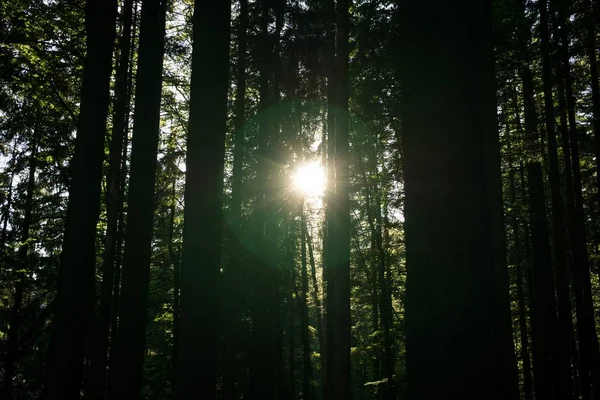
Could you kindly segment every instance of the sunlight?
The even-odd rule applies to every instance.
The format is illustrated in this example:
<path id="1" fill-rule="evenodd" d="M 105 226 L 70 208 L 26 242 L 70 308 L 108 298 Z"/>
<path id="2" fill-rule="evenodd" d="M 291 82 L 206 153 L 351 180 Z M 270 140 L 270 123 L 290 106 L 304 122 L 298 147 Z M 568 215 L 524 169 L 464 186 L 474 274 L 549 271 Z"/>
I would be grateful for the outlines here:
<path id="1" fill-rule="evenodd" d="M 292 176 L 292 181 L 294 188 L 303 194 L 307 197 L 318 197 L 322 196 L 325 190 L 326 182 L 324 169 L 318 162 L 314 161 L 308 163 L 299 165 L 296 169 Z"/>

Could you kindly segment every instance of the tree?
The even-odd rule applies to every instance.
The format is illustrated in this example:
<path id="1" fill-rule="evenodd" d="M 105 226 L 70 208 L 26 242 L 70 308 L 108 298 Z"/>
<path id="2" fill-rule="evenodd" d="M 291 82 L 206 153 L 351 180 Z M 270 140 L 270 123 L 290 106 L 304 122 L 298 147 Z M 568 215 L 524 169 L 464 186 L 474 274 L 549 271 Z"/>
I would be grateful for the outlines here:
<path id="1" fill-rule="evenodd" d="M 401 9 L 404 41 L 401 48 L 406 60 L 402 69 L 404 174 L 406 197 L 405 214 L 407 273 L 406 321 L 407 325 L 407 372 L 409 399 L 433 399 L 442 393 L 449 398 L 474 399 L 483 396 L 492 399 L 516 399 L 518 395 L 508 312 L 505 260 L 500 244 L 502 238 L 500 177 L 499 168 L 499 150 L 494 109 L 494 87 L 491 39 L 491 1 L 464 1 L 431 5 L 415 1 L 406 2 Z"/>
<path id="2" fill-rule="evenodd" d="M 135 104 L 128 203 L 128 222 L 125 238 L 126 243 L 122 271 L 121 290 L 118 309 L 119 327 L 115 339 L 111 362 L 111 374 L 108 391 L 110 397 L 116 399 L 140 399 L 141 395 L 145 346 L 145 336 L 150 278 L 151 244 L 153 234 L 154 198 L 157 158 L 160 128 L 160 113 L 166 10 L 166 0 L 144 0 L 142 3 Z"/>
<path id="3" fill-rule="evenodd" d="M 89 320 L 94 314 L 94 244 L 100 204 L 100 189 L 106 121 L 109 105 L 109 88 L 116 20 L 117 1 L 87 0 L 85 12 L 85 23 L 87 35 L 87 52 L 85 60 L 75 151 L 70 170 L 71 175 L 65 232 L 63 242 L 63 250 L 53 323 L 53 334 L 49 352 L 47 369 L 48 373 L 45 396 L 48 400 L 63 400 L 78 399 L 80 391 L 85 345 L 89 327 Z"/>
<path id="4" fill-rule="evenodd" d="M 218 310 L 223 219 L 222 214 L 224 149 L 227 111 L 227 90 L 229 74 L 229 45 L 230 1 L 214 2 L 198 0 L 194 4 L 192 68 L 189 123 L 187 146 L 185 202 L 182 263 L 181 268 L 181 310 L 174 391 L 174 399 L 187 399 L 197 396 L 208 399 L 215 399 L 216 381 L 217 344 L 219 329 L 219 319 Z"/>

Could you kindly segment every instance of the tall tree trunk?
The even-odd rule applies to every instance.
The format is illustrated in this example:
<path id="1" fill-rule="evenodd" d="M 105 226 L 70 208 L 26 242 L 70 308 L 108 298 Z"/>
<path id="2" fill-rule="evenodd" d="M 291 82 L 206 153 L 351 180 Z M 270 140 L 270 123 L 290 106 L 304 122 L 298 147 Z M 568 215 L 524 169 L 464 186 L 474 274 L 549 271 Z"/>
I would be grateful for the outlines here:
<path id="1" fill-rule="evenodd" d="M 213 2 L 208 0 L 196 0 L 194 7 L 193 24 L 193 40 L 190 112 L 187 146 L 183 247 L 181 271 L 181 312 L 174 398 L 181 400 L 196 397 L 215 399 L 216 381 L 217 344 L 219 327 L 218 308 L 223 221 L 222 214 L 223 178 L 227 109 L 227 92 L 229 77 L 229 39 L 231 6 L 230 1 Z"/>
<path id="2" fill-rule="evenodd" d="M 121 274 L 126 223 L 125 196 L 128 179 L 128 161 L 129 133 L 129 125 L 131 114 L 131 99 L 133 94 L 134 84 L 134 51 L 137 37 L 139 13 L 139 5 L 140 1 L 134 2 L 132 29 L 129 64 L 126 110 L 125 115 L 125 130 L 123 138 L 120 173 L 120 196 L 121 200 L 118 204 L 118 224 L 114 274 L 113 295 L 111 311 L 111 316 L 110 343 L 114 343 L 118 329 L 118 311 L 121 283 Z M 111 385 L 111 371 L 109 368 L 107 386 Z M 112 354 L 114 349 L 112 346 L 108 352 Z M 109 366 L 110 364 L 110 354 L 109 355 Z"/>
<path id="3" fill-rule="evenodd" d="M 131 44 L 133 17 L 133 0 L 126 0 L 122 9 L 122 20 L 123 32 L 119 42 L 120 51 L 115 80 L 115 95 L 112 134 L 110 142 L 109 159 L 109 170 L 107 175 L 106 212 L 107 225 L 102 266 L 102 280 L 100 292 L 99 317 L 96 332 L 96 343 L 91 364 L 91 386 L 90 391 L 85 397 L 94 400 L 101 400 L 105 398 L 109 341 L 114 284 L 116 254 L 118 233 L 119 208 L 122 201 L 121 172 L 124 138 L 127 131 L 126 125 L 129 99 L 128 95 L 129 79 L 129 64 Z"/>
<path id="4" fill-rule="evenodd" d="M 294 400 L 296 397 L 296 338 L 295 334 L 296 320 L 296 312 L 297 308 L 295 303 L 295 296 L 297 296 L 296 275 L 295 267 L 294 263 L 295 259 L 295 241 L 293 241 L 293 235 L 290 235 L 287 251 L 290 268 L 289 280 L 288 315 L 289 316 L 287 334 L 289 358 L 289 367 L 287 387 L 287 398 Z"/>
<path id="5" fill-rule="evenodd" d="M 336 334 L 334 329 L 336 321 L 335 305 L 336 293 L 336 269 L 331 266 L 335 263 L 335 256 L 334 245 L 336 241 L 334 221 L 335 193 L 334 147 L 335 137 L 335 113 L 337 77 L 335 69 L 335 0 L 327 0 L 325 6 L 326 36 L 326 43 L 324 54 L 327 76 L 327 134 L 326 147 L 327 185 L 325 199 L 325 219 L 323 237 L 323 253 L 325 317 L 325 333 L 326 337 L 325 360 L 325 379 L 323 383 L 323 399 L 332 399 L 334 388 L 334 372 L 336 363 L 334 347 L 335 347 Z"/>
<path id="6" fill-rule="evenodd" d="M 269 109 L 272 102 L 269 81 L 273 59 L 273 52 L 268 27 L 270 19 L 268 0 L 261 0 L 260 32 L 261 42 L 260 48 L 259 101 L 259 127 L 257 179 L 257 204 L 253 217 L 255 233 L 254 250 L 255 279 L 253 313 L 253 347 L 251 371 L 251 398 L 255 400 L 275 400 L 281 396 L 280 385 L 283 378 L 281 371 L 281 330 L 277 265 L 276 224 L 279 214 L 270 207 L 274 194 L 272 190 L 276 172 L 272 165 L 277 139 L 272 130 L 275 124 L 271 119 L 278 119 Z"/>
<path id="7" fill-rule="evenodd" d="M 569 358 L 569 341 L 571 317 L 568 282 L 566 271 L 567 261 L 565 250 L 565 237 L 564 206 L 561 194 L 554 111 L 551 51 L 549 32 L 548 4 L 547 0 L 538 1 L 540 20 L 540 34 L 542 50 L 542 75 L 544 90 L 544 101 L 546 132 L 548 144 L 548 160 L 549 178 L 551 193 L 553 228 L 554 265 L 556 280 L 556 292 L 558 307 L 558 327 L 556 347 L 556 361 L 557 375 L 555 379 L 557 394 L 561 398 L 571 398 L 571 382 Z"/>
<path id="8" fill-rule="evenodd" d="M 527 166 L 530 206 L 533 283 L 534 297 L 532 315 L 532 339 L 534 354 L 534 380 L 536 398 L 552 399 L 556 395 L 558 400 L 561 389 L 557 387 L 556 381 L 559 365 L 554 358 L 557 352 L 556 343 L 558 339 L 556 305 L 554 294 L 554 283 L 552 273 L 552 263 L 549 238 L 549 232 L 546 217 L 546 210 L 541 167 L 539 163 L 532 163 Z"/>
<path id="9" fill-rule="evenodd" d="M 512 225 L 514 248 L 513 252 L 517 273 L 517 290 L 519 317 L 520 349 L 521 360 L 523 367 L 523 389 L 525 400 L 533 400 L 533 388 L 531 362 L 529 352 L 529 345 L 527 327 L 527 314 L 525 300 L 524 282 L 527 278 L 524 274 L 523 267 L 524 259 L 523 254 L 522 239 L 520 231 L 518 211 L 515 211 L 511 219 Z M 512 207 L 518 209 L 516 192 L 515 175 L 514 167 L 511 162 L 509 165 L 511 169 L 510 174 L 509 191 Z M 529 292 L 529 297 L 533 294 Z"/>
<path id="10" fill-rule="evenodd" d="M 9 327 L 4 365 L 4 377 L 3 398 L 10 400 L 14 399 L 13 387 L 14 383 L 15 371 L 19 348 L 19 336 L 21 325 L 21 311 L 29 267 L 28 258 L 30 232 L 30 228 L 32 223 L 33 195 L 35 187 L 35 176 L 37 164 L 37 149 L 36 138 L 34 137 L 31 150 L 29 165 L 29 170 L 23 218 L 23 223 L 21 227 L 21 242 L 18 250 L 17 259 L 13 264 L 13 271 L 17 277 L 16 281 L 13 302 L 10 312 Z"/>
<path id="11" fill-rule="evenodd" d="M 407 344 L 407 374 L 409 398 L 416 400 L 443 397 L 454 399 L 479 399 L 482 395 L 488 399 L 518 399 L 516 363 L 512 341 L 508 294 L 508 280 L 504 248 L 499 144 L 497 130 L 491 23 L 491 1 L 463 0 L 456 2 L 438 2 L 434 8 L 429 3 L 413 0 L 405 3 L 402 9 L 404 64 L 402 68 L 405 198 L 405 215 L 407 274 L 406 312 Z"/>
<path id="12" fill-rule="evenodd" d="M 559 78 L 564 78 L 564 92 L 566 99 L 566 110 L 568 117 L 568 132 L 570 144 L 570 159 L 572 163 L 572 177 L 567 175 L 566 179 L 572 179 L 571 185 L 573 189 L 574 205 L 570 210 L 571 234 L 571 243 L 573 254 L 573 267 L 575 271 L 575 289 L 582 296 L 583 312 L 588 316 L 580 327 L 579 338 L 584 342 L 580 349 L 587 352 L 590 377 L 593 393 L 598 393 L 600 389 L 600 355 L 597 335 L 595 330 L 594 313 L 591 288 L 590 265 L 588 256 L 583 199 L 578 136 L 577 129 L 575 104 L 576 100 L 573 90 L 573 79 L 571 71 L 569 52 L 569 42 L 571 29 L 569 3 L 564 0 L 554 0 L 556 4 L 559 31 L 558 38 Z"/>
<path id="13" fill-rule="evenodd" d="M 349 191 L 349 153 L 348 105 L 349 89 L 348 72 L 349 52 L 348 37 L 350 0 L 336 0 L 336 24 L 335 71 L 336 77 L 334 111 L 333 117 L 335 121 L 334 148 L 333 166 L 335 173 L 335 187 L 333 215 L 333 223 L 335 231 L 335 240 L 331 245 L 330 250 L 334 253 L 333 257 L 328 256 L 328 268 L 335 269 L 335 290 L 334 297 L 335 319 L 333 325 L 335 340 L 332 346 L 334 362 L 333 375 L 328 377 L 332 388 L 333 399 L 351 399 L 350 360 L 351 330 L 350 301 L 350 214 Z"/>
<path id="14" fill-rule="evenodd" d="M 80 398 L 85 343 L 88 335 L 89 321 L 94 315 L 94 300 L 95 248 L 96 226 L 99 215 L 106 121 L 109 107 L 109 88 L 112 65 L 113 44 L 115 32 L 117 0 L 87 0 L 85 10 L 85 26 L 87 33 L 87 52 L 84 64 L 82 93 L 74 156 L 70 166 L 71 180 L 59 280 L 56 299 L 44 397 L 48 400 L 70 400 Z"/>
<path id="15" fill-rule="evenodd" d="M 124 253 L 118 314 L 119 320 L 119 328 L 115 338 L 113 359 L 110 365 L 114 372 L 109 389 L 109 398 L 114 399 L 141 399 L 145 343 L 148 296 L 150 279 L 151 243 L 153 231 L 154 195 L 156 176 L 156 165 L 160 128 L 160 112 L 166 13 L 166 0 L 142 0 L 137 75 L 130 177 L 128 197 L 128 222 L 125 238 L 126 247 Z"/>
<path id="16" fill-rule="evenodd" d="M 237 350 L 235 344 L 235 339 L 238 329 L 239 300 L 241 279 L 239 267 L 243 260 L 243 247 L 240 242 L 241 232 L 242 183 L 243 173 L 245 127 L 246 87 L 247 32 L 248 28 L 248 0 L 240 0 L 240 12 L 237 36 L 238 46 L 236 80 L 235 117 L 231 204 L 230 221 L 227 229 L 230 259 L 225 279 L 227 297 L 223 300 L 229 305 L 226 317 L 227 319 L 223 373 L 223 400 L 233 400 L 235 396 L 235 357 Z"/>
<path id="17" fill-rule="evenodd" d="M 321 299 L 319 295 L 319 287 L 316 270 L 316 266 L 314 254 L 313 243 L 307 226 L 304 228 L 307 235 L 308 254 L 311 270 L 312 288 L 313 286 L 312 294 L 313 302 L 315 305 L 315 310 L 317 325 L 321 365 L 322 381 L 325 381 L 325 361 L 324 363 L 325 356 L 324 352 L 325 346 L 325 335 L 323 323 L 323 312 Z"/>
<path id="18" fill-rule="evenodd" d="M 301 327 L 301 337 L 303 348 L 303 399 L 308 400 L 315 399 L 312 388 L 313 372 L 311 362 L 311 350 L 309 330 L 308 295 L 309 294 L 308 281 L 307 250 L 307 232 L 306 217 L 304 209 L 304 200 L 301 203 L 301 291 L 299 300 Z"/>

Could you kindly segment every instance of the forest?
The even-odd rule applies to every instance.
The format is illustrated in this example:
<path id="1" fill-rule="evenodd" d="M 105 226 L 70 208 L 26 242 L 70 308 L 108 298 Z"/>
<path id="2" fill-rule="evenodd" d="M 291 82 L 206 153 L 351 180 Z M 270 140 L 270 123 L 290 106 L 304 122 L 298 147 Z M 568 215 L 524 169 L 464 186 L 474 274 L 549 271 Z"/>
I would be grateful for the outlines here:
<path id="1" fill-rule="evenodd" d="M 0 2 L 0 399 L 5 400 L 434 400 L 600 400 L 600 89 L 598 62 L 600 47 L 600 0 L 5 0 Z"/>

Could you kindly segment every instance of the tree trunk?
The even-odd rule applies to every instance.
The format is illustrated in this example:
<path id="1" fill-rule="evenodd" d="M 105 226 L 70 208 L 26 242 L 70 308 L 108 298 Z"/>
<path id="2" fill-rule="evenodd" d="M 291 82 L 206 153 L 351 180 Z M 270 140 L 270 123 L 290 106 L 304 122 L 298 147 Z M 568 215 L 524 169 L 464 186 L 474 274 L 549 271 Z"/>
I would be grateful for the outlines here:
<path id="1" fill-rule="evenodd" d="M 556 380 L 560 365 L 554 358 L 558 350 L 556 344 L 558 340 L 556 306 L 554 294 L 554 283 L 552 273 L 552 263 L 548 227 L 546 217 L 546 210 L 541 167 L 539 163 L 532 163 L 527 166 L 529 193 L 531 233 L 533 283 L 534 297 L 532 315 L 532 339 L 534 355 L 535 398 L 551 399 L 559 395 L 561 389 L 557 387 Z"/>
<path id="2" fill-rule="evenodd" d="M 48 400 L 70 400 L 79 399 L 81 386 L 84 351 L 90 320 L 94 314 L 95 237 L 100 205 L 102 170 L 107 115 L 109 106 L 109 88 L 112 65 L 113 42 L 115 33 L 117 0 L 87 0 L 85 11 L 85 25 L 87 33 L 87 51 L 83 73 L 83 83 L 74 156 L 70 167 L 71 177 L 59 281 L 55 307 L 44 397 Z"/>
<path id="3" fill-rule="evenodd" d="M 334 217 L 335 241 L 331 247 L 335 255 L 328 258 L 329 268 L 335 269 L 335 291 L 334 305 L 335 309 L 333 355 L 335 362 L 332 376 L 329 376 L 332 387 L 333 399 L 351 399 L 350 360 L 351 332 L 350 299 L 350 213 L 349 190 L 349 153 L 348 104 L 349 91 L 348 70 L 349 52 L 348 37 L 350 0 L 336 0 L 336 40 L 335 73 L 338 81 L 334 87 L 336 93 L 334 102 L 335 110 L 333 116 L 335 123 L 333 168 L 335 172 L 335 206 L 333 210 Z"/>
<path id="4" fill-rule="evenodd" d="M 254 299 L 252 317 L 254 326 L 253 338 L 254 346 L 252 356 L 250 376 L 251 382 L 251 398 L 255 400 L 274 400 L 281 397 L 280 388 L 283 377 L 281 370 L 281 330 L 277 262 L 277 228 L 278 212 L 271 207 L 274 194 L 272 189 L 277 175 L 275 169 L 271 164 L 274 160 L 276 144 L 278 140 L 272 131 L 277 116 L 268 109 L 272 104 L 269 80 L 271 73 L 272 54 L 271 38 L 268 32 L 269 19 L 269 0 L 259 2 L 261 8 L 260 27 L 261 43 L 260 47 L 259 100 L 258 164 L 257 169 L 257 202 L 253 217 L 255 235 L 253 262 L 255 269 Z"/>
<path id="5" fill-rule="evenodd" d="M 96 342 L 91 363 L 91 391 L 85 397 L 94 400 L 103 400 L 106 395 L 106 384 L 110 325 L 112 320 L 111 316 L 113 296 L 118 229 L 119 207 L 122 202 L 121 169 L 124 139 L 127 131 L 126 123 L 128 119 L 128 104 L 130 100 L 128 96 L 129 78 L 129 64 L 131 44 L 133 16 L 133 0 L 126 0 L 123 5 L 122 14 L 123 33 L 120 40 L 120 47 L 119 62 L 116 72 L 115 83 L 115 95 L 112 134 L 110 142 L 109 159 L 109 170 L 107 175 L 106 212 L 107 225 L 104 246 L 105 244 L 102 266 L 102 280 L 100 292 L 99 317 L 96 332 Z"/>
<path id="6" fill-rule="evenodd" d="M 517 272 L 517 290 L 519 317 L 519 326 L 521 351 L 520 352 L 523 369 L 523 388 L 525 400 L 533 400 L 533 388 L 531 362 L 529 352 L 529 345 L 527 327 L 527 313 L 525 299 L 524 281 L 526 280 L 523 270 L 524 259 L 523 255 L 522 238 L 520 234 L 519 217 L 516 211 L 511 219 L 512 225 L 514 248 L 514 262 Z M 510 163 L 510 177 L 509 190 L 512 207 L 518 209 L 516 193 L 515 175 L 512 163 Z M 529 297 L 533 294 L 529 292 Z"/>
<path id="7" fill-rule="evenodd" d="M 335 378 L 334 373 L 336 362 L 334 349 L 335 345 L 336 334 L 334 330 L 336 318 L 335 308 L 336 290 L 336 270 L 332 266 L 335 262 L 335 254 L 334 247 L 336 242 L 334 221 L 335 193 L 335 174 L 333 160 L 334 160 L 335 124 L 334 114 L 336 99 L 337 76 L 335 72 L 335 0 L 327 0 L 325 5 L 326 35 L 326 42 L 324 54 L 327 76 L 327 136 L 326 147 L 327 185 L 325 199 L 325 220 L 323 230 L 323 267 L 325 314 L 325 333 L 326 337 L 325 360 L 325 379 L 323 383 L 323 399 L 333 399 L 334 385 Z"/>
<path id="8" fill-rule="evenodd" d="M 429 3 L 413 0 L 405 3 L 402 9 L 404 63 L 402 67 L 405 200 L 405 219 L 407 274 L 406 315 L 408 396 L 413 400 L 443 397 L 451 399 L 518 399 L 516 363 L 512 341 L 503 227 L 499 144 L 497 130 L 491 23 L 491 1 L 473 0 L 439 3 L 432 7 Z"/>
<path id="9" fill-rule="evenodd" d="M 174 383 L 174 398 L 181 400 L 195 397 L 215 399 L 216 385 L 217 341 L 220 329 L 219 306 L 220 269 L 223 223 L 222 211 L 223 181 L 227 109 L 227 97 L 229 62 L 229 38 L 231 5 L 229 1 L 212 2 L 207 0 L 195 0 L 193 20 L 193 40 L 190 112 L 187 146 L 183 247 L 181 271 L 181 308 L 176 379 Z"/>
<path id="10" fill-rule="evenodd" d="M 122 271 L 120 301 L 118 312 L 119 328 L 115 338 L 113 358 L 110 363 L 114 373 L 109 389 L 110 399 L 141 400 L 145 343 L 148 294 L 150 279 L 151 243 L 153 233 L 154 193 L 156 177 L 156 165 L 160 128 L 160 112 L 166 13 L 166 0 L 143 0 L 142 3 L 135 104 L 130 177 L 128 197 L 128 225 L 125 234 L 125 248 Z"/>
<path id="11" fill-rule="evenodd" d="M 21 229 L 21 241 L 17 256 L 17 260 L 13 261 L 13 271 L 16 277 L 16 282 L 13 303 L 10 312 L 9 327 L 4 365 L 4 377 L 3 398 L 9 400 L 14 398 L 13 388 L 15 373 L 15 368 L 18 357 L 20 339 L 19 338 L 21 323 L 21 311 L 25 290 L 25 285 L 28 278 L 29 265 L 28 260 L 30 229 L 32 222 L 33 198 L 33 193 L 35 189 L 35 177 L 37 162 L 37 149 L 36 138 L 34 137 L 31 150 L 28 180 L 24 209 L 23 222 Z M 37 132 L 33 132 L 34 136 Z"/>
<path id="12" fill-rule="evenodd" d="M 315 311 L 317 324 L 319 344 L 321 366 L 322 380 L 325 380 L 325 339 L 325 335 L 323 323 L 323 314 L 322 303 L 319 294 L 319 286 L 316 271 L 316 264 L 315 262 L 313 245 L 311 237 L 307 227 L 304 227 L 307 237 L 307 239 L 309 260 L 311 269 L 311 276 L 313 289 L 312 293 L 313 301 L 315 305 Z"/>
<path id="13" fill-rule="evenodd" d="M 238 317 L 240 305 L 239 301 L 241 280 L 240 271 L 240 266 L 243 261 L 243 247 L 240 241 L 242 226 L 241 210 L 242 204 L 242 187 L 244 152 L 246 92 L 246 71 L 248 16 L 248 0 L 240 0 L 240 12 L 237 36 L 238 42 L 238 49 L 236 79 L 235 117 L 231 204 L 230 219 L 228 228 L 229 262 L 225 279 L 227 297 L 223 300 L 228 306 L 226 313 L 227 324 L 225 338 L 225 348 L 223 372 L 223 400 L 233 400 L 235 396 L 235 356 L 237 351 L 235 341 L 238 330 Z"/>
<path id="14" fill-rule="evenodd" d="M 600 355 L 597 335 L 595 330 L 594 313 L 591 288 L 590 265 L 588 256 L 583 199 L 578 136 L 577 129 L 575 104 L 576 100 L 573 90 L 573 79 L 570 66 L 569 47 L 569 34 L 571 30 L 569 4 L 564 0 L 555 0 L 557 4 L 557 18 L 560 29 L 558 37 L 560 41 L 558 54 L 559 62 L 559 79 L 564 77 L 564 93 L 566 97 L 566 110 L 568 117 L 568 132 L 570 144 L 570 159 L 573 165 L 567 169 L 572 170 L 572 177 L 567 175 L 566 179 L 572 179 L 571 183 L 574 206 L 570 209 L 571 233 L 571 243 L 573 254 L 573 266 L 575 270 L 575 289 L 581 294 L 584 312 L 588 317 L 580 327 L 579 335 L 581 344 L 580 349 L 587 352 L 590 377 L 593 393 L 600 391 Z"/>
<path id="15" fill-rule="evenodd" d="M 304 201 L 302 201 L 301 206 L 301 294 L 299 299 L 301 327 L 301 338 L 303 346 L 303 399 L 308 400 L 314 399 L 312 387 L 313 373 L 311 361 L 311 350 L 309 330 L 308 297 L 309 292 L 308 283 L 307 250 L 307 235 L 306 216 L 304 210 Z"/>
<path id="16" fill-rule="evenodd" d="M 569 356 L 569 344 L 571 316 L 568 281 L 566 270 L 567 264 L 565 249 L 565 236 L 564 206 L 560 188 L 560 181 L 555 127 L 551 54 L 551 46 L 548 29 L 549 20 L 548 15 L 548 0 L 538 2 L 540 19 L 540 34 L 542 50 L 542 74 L 544 89 L 544 101 L 546 132 L 548 143 L 548 164 L 552 206 L 553 230 L 554 264 L 556 280 L 556 292 L 558 307 L 558 327 L 556 349 L 556 366 L 558 375 L 554 378 L 556 384 L 557 396 L 564 396 L 563 398 L 573 398 L 570 392 L 571 382 Z"/>

